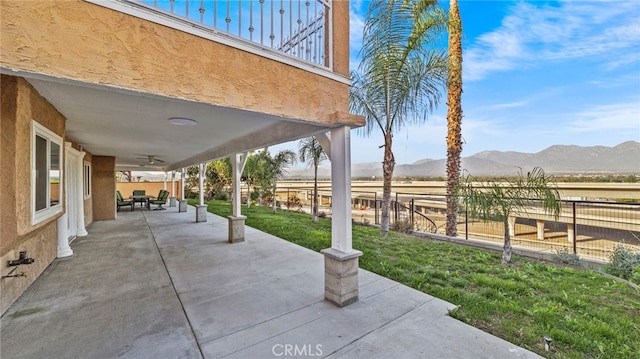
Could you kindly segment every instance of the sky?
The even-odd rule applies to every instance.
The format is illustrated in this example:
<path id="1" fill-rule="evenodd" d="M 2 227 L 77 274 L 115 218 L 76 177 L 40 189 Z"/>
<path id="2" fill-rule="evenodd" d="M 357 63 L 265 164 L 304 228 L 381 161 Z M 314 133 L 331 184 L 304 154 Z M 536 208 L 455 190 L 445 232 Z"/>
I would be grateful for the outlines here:
<path id="1" fill-rule="evenodd" d="M 629 140 L 640 141 L 640 0 L 517 1 L 458 0 L 463 26 L 463 119 L 462 123 L 463 157 L 490 150 L 536 153 L 552 145 L 613 146 Z M 408 164 L 423 159 L 446 159 L 446 90 L 443 88 L 439 106 L 429 116 L 425 124 L 403 128 L 394 134 L 393 150 L 397 164 Z M 377 132 L 366 138 L 354 129 L 351 137 L 352 163 L 381 162 L 383 158 L 383 136 Z M 368 2 L 352 0 L 350 25 L 351 69 L 357 69 Z M 270 147 L 272 154 L 284 148 L 297 151 L 297 142 Z M 447 8 L 449 0 L 440 3 Z"/>

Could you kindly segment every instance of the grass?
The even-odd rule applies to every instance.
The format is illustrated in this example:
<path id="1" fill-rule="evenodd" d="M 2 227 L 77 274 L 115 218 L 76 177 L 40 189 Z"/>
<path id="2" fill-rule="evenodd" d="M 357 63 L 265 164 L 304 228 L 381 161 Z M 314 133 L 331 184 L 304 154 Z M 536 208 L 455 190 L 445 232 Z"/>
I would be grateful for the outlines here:
<path id="1" fill-rule="evenodd" d="M 605 277 L 593 271 L 569 268 L 514 256 L 511 267 L 502 267 L 500 254 L 491 251 L 428 240 L 391 232 L 388 238 L 380 238 L 376 228 L 353 225 L 353 247 L 363 252 L 360 262 L 360 267 L 460 306 L 450 314 L 460 320 L 515 344 L 550 358 L 640 358 L 640 293 L 624 284 Z M 308 214 L 284 211 L 273 214 L 269 208 L 254 206 L 248 209 L 243 206 L 243 215 L 247 216 L 247 225 L 316 251 L 330 247 L 331 227 L 330 219 L 321 219 L 315 225 Z M 229 202 L 213 201 L 208 203 L 208 211 L 223 216 L 231 215 Z M 545 353 L 542 336 L 548 336 L 553 339 L 551 351 Z"/>

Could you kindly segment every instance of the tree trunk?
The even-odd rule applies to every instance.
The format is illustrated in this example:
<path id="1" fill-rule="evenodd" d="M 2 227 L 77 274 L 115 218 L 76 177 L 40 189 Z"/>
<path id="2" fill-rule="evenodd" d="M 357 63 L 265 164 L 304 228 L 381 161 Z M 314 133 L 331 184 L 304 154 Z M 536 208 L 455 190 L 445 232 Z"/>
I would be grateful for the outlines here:
<path id="1" fill-rule="evenodd" d="M 385 135 L 384 157 L 383 166 L 383 192 L 381 218 L 380 237 L 387 237 L 390 225 L 390 209 L 392 180 L 395 161 L 392 149 L 392 135 L 390 132 Z"/>
<path id="2" fill-rule="evenodd" d="M 504 266 L 508 266 L 510 262 L 512 251 L 511 241 L 510 236 L 509 230 L 508 217 L 504 221 L 504 242 L 502 258 L 502 265 Z"/>
<path id="3" fill-rule="evenodd" d="M 456 185 L 459 179 L 460 173 L 460 160 L 462 149 L 461 132 L 462 110 L 461 104 L 462 86 L 462 52 L 461 39 L 462 25 L 458 5 L 458 0 L 450 0 L 449 33 L 449 50 L 448 65 L 449 63 L 447 106 L 448 104 L 447 121 L 447 203 L 446 235 L 451 236 L 457 236 L 457 221 L 458 203 L 457 199 L 454 195 Z"/>
<path id="4" fill-rule="evenodd" d="M 247 201 L 246 199 L 247 208 L 250 208 L 250 205 L 251 191 L 250 192 L 251 187 L 249 183 L 247 183 Z"/>
<path id="5" fill-rule="evenodd" d="M 274 182 L 274 183 L 272 195 L 272 213 L 276 213 L 276 195 L 277 185 L 275 181 Z"/>
<path id="6" fill-rule="evenodd" d="M 314 185 L 313 198 L 312 213 L 313 223 L 317 223 L 318 221 L 318 195 L 317 178 L 318 166 L 319 165 L 315 164 L 314 169 Z"/>

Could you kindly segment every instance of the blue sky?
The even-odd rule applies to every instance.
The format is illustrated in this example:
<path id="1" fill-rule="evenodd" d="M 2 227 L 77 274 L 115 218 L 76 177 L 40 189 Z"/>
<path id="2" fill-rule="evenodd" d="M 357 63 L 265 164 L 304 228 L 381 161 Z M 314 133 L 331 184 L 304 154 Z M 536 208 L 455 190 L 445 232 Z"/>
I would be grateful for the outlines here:
<path id="1" fill-rule="evenodd" d="M 462 133 L 464 142 L 463 157 L 486 150 L 515 151 L 535 153 L 555 144 L 589 146 L 598 145 L 613 146 L 628 140 L 640 141 L 640 0 L 592 1 L 487 1 L 459 0 L 463 26 L 463 113 Z M 443 89 L 441 103 L 424 125 L 407 127 L 395 134 L 393 148 L 397 164 L 410 163 L 426 158 L 446 158 L 446 93 Z M 352 133 L 352 162 L 382 162 L 383 150 L 378 148 L 383 142 L 381 135 L 361 136 L 355 129 Z M 351 0 L 351 68 L 357 67 L 368 1 Z M 273 146 L 272 152 L 285 148 L 298 149 L 295 143 Z"/>

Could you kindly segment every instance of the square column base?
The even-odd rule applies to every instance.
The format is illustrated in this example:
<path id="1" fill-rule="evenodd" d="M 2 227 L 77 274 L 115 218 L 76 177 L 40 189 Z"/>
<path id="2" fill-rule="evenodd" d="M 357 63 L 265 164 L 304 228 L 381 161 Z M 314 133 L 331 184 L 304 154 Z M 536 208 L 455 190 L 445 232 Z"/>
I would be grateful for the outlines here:
<path id="1" fill-rule="evenodd" d="M 357 301 L 359 288 L 358 277 L 358 259 L 362 254 L 362 252 L 355 250 L 347 253 L 331 248 L 320 251 L 325 257 L 325 299 L 341 308 Z"/>
<path id="2" fill-rule="evenodd" d="M 228 216 L 228 242 L 232 243 L 245 242 L 245 224 L 246 216 Z"/>
<path id="3" fill-rule="evenodd" d="M 170 197 L 169 200 L 169 207 L 176 207 L 176 197 Z"/>
<path id="4" fill-rule="evenodd" d="M 179 203 L 179 212 L 187 212 L 187 200 L 180 200 Z"/>
<path id="5" fill-rule="evenodd" d="M 206 222 L 207 220 L 207 205 L 196 205 L 196 221 L 197 223 L 202 222 Z"/>

